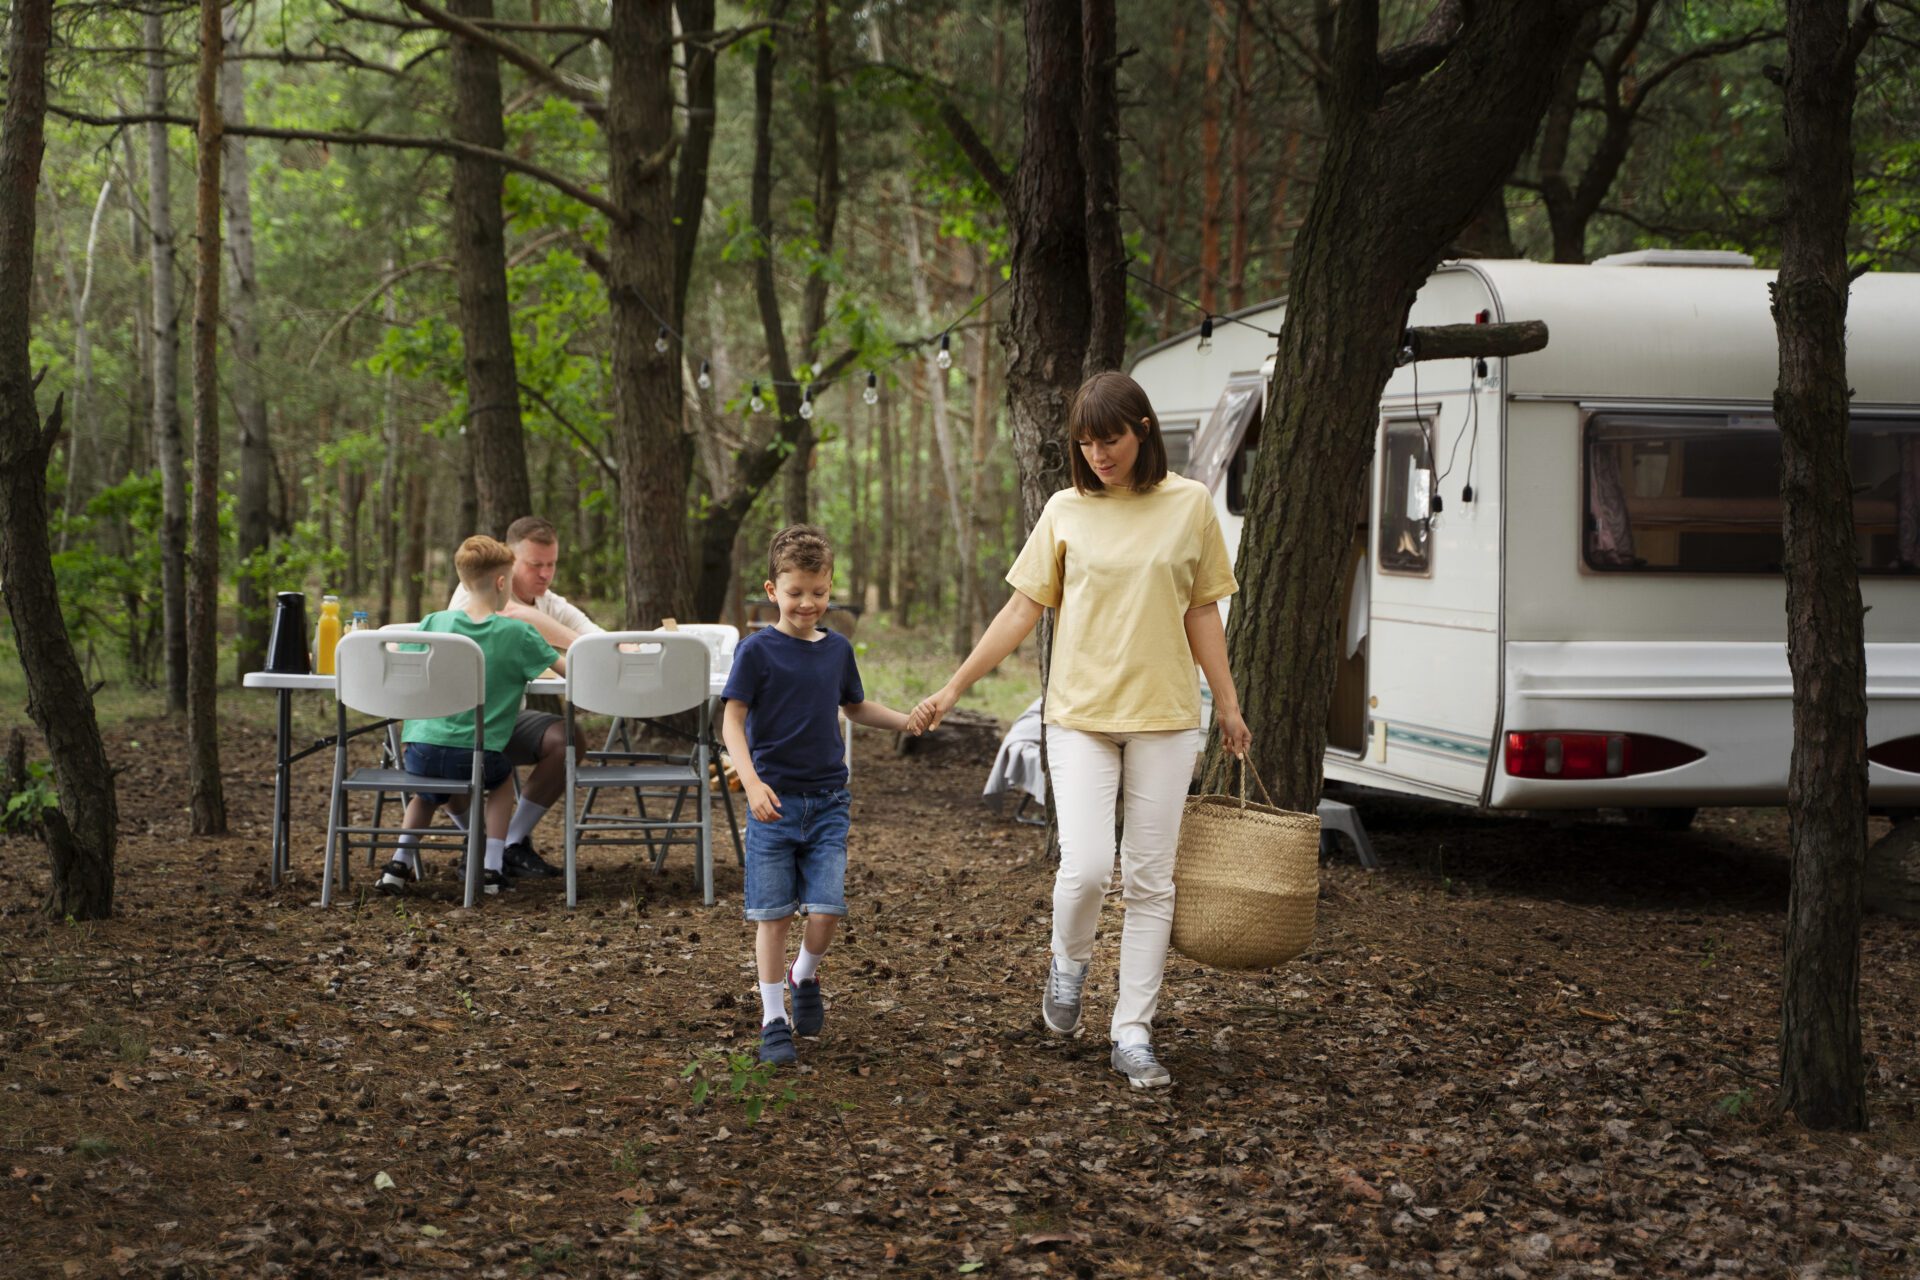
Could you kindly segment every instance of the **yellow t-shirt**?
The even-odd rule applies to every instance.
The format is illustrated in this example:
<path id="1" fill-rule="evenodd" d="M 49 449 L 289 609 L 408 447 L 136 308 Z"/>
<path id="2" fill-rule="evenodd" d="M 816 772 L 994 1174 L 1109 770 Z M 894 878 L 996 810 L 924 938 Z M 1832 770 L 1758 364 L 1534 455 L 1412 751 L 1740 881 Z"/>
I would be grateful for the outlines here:
<path id="1" fill-rule="evenodd" d="M 1082 494 L 1071 488 L 1052 495 L 1006 579 L 1015 589 L 1058 612 L 1044 720 L 1069 728 L 1105 732 L 1179 730 L 1200 725 L 1200 704 L 1195 662 L 1184 629 L 1187 610 L 1215 602 L 1238 590 L 1209 491 L 1199 483 L 1171 473 L 1149 492 L 1109 489 Z"/>

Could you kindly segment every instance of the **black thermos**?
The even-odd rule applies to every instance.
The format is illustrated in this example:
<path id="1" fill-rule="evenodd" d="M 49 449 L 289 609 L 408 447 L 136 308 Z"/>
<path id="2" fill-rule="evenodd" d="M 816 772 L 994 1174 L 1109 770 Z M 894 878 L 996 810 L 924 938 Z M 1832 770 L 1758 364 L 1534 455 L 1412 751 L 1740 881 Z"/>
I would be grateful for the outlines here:
<path id="1" fill-rule="evenodd" d="M 298 592 L 279 592 L 277 598 L 266 662 L 266 671 L 281 674 L 309 674 L 311 670 L 307 640 L 304 593 Z"/>

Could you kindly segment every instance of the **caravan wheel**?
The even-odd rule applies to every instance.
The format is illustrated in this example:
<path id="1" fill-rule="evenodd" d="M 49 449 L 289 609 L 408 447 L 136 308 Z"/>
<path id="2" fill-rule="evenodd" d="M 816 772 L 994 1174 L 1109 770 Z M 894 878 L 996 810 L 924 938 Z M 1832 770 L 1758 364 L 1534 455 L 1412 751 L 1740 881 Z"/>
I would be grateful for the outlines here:
<path id="1" fill-rule="evenodd" d="M 1668 832 L 1681 832 L 1689 829 L 1697 816 L 1697 807 L 1666 807 L 1654 808 L 1642 807 L 1623 810 L 1629 822 L 1656 830 Z"/>

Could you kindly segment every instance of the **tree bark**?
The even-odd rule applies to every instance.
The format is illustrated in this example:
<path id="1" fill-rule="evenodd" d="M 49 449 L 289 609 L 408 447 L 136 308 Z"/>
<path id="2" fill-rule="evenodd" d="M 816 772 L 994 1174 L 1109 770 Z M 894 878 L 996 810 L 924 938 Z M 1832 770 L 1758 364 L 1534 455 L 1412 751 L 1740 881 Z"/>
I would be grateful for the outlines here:
<path id="1" fill-rule="evenodd" d="M 405 510 L 402 494 L 401 443 L 400 421 L 396 406 L 397 375 L 390 366 L 382 378 L 382 429 L 384 446 L 380 485 L 381 584 L 377 625 L 384 626 L 397 620 L 393 613 L 394 584 L 399 568 L 399 533 Z M 390 330 L 398 321 L 397 295 L 389 286 L 383 300 L 383 317 Z M 385 263 L 385 275 L 392 277 L 395 260 L 390 254 Z"/>
<path id="2" fill-rule="evenodd" d="M 949 417 L 948 374 L 937 365 L 937 353 L 930 349 L 922 357 L 929 389 L 933 431 L 944 486 L 946 512 L 956 536 L 957 555 L 953 566 L 956 596 L 951 645 L 956 658 L 964 658 L 972 647 L 970 586 L 973 557 L 972 530 L 966 512 L 962 509 L 958 458 Z M 907 267 L 917 314 L 923 328 L 932 326 L 932 309 L 928 277 L 924 267 L 918 217 L 904 179 L 896 187 L 902 210 L 897 221 L 907 250 Z"/>
<path id="3" fill-rule="evenodd" d="M 1330 80 L 1325 91 L 1326 146 L 1305 223 L 1295 245 L 1287 312 L 1253 476 L 1228 635 L 1232 667 L 1253 737 L 1253 757 L 1280 805 L 1311 813 L 1319 795 L 1326 715 L 1334 676 L 1336 608 L 1345 580 L 1346 546 L 1374 436 L 1380 394 L 1394 366 L 1412 300 L 1438 260 L 1531 141 L 1574 26 L 1588 0 L 1507 0 L 1474 6 L 1444 45 L 1420 44 L 1379 52 L 1378 0 L 1348 0 L 1335 11 Z"/>
<path id="4" fill-rule="evenodd" d="M 220 546 L 218 515 L 220 493 L 219 372 L 217 358 L 221 269 L 220 187 L 222 128 L 218 90 L 223 48 L 220 0 L 200 0 L 200 43 L 196 93 L 199 116 L 196 201 L 197 269 L 193 323 L 192 403 L 195 422 L 190 573 L 188 588 L 188 693 L 189 797 L 194 835 L 225 834 L 227 822 L 220 770 L 217 712 L 217 636 Z"/>
<path id="5" fill-rule="evenodd" d="M 236 679 L 263 667 L 270 624 L 266 592 L 251 570 L 251 560 L 268 547 L 270 533 L 270 493 L 272 464 L 267 407 L 259 373 L 261 347 L 256 318 L 257 278 L 255 270 L 248 145 L 244 137 L 225 137 L 222 175 L 231 275 L 227 299 L 227 319 L 232 345 L 231 382 L 239 449 L 239 473 L 235 507 L 238 572 L 236 598 L 237 610 Z M 230 58 L 222 63 L 221 110 L 225 122 L 246 122 L 244 63 Z M 229 41 L 239 38 L 239 9 L 230 3 L 224 19 Z"/>
<path id="6" fill-rule="evenodd" d="M 881 610 L 891 613 L 896 609 L 895 579 L 896 569 L 897 469 L 896 460 L 895 389 L 891 384 L 878 386 L 879 400 L 873 411 L 878 440 L 880 479 L 880 534 L 878 560 L 874 570 L 878 585 L 877 604 Z"/>
<path id="7" fill-rule="evenodd" d="M 1220 238 L 1222 217 L 1221 128 L 1221 84 L 1225 50 L 1225 27 L 1227 20 L 1225 0 L 1207 0 L 1207 34 L 1202 105 L 1202 194 L 1199 302 L 1208 313 L 1216 310 L 1219 301 L 1217 288 L 1220 274 Z"/>
<path id="8" fill-rule="evenodd" d="M 44 426 L 38 411 L 30 353 L 33 259 L 47 89 L 46 62 L 52 38 L 51 0 L 16 0 L 10 14 L 6 103 L 0 119 L 0 582 L 28 686 L 28 712 L 47 744 L 61 805 L 43 819 L 53 879 L 44 910 L 54 918 L 105 919 L 112 914 L 117 821 L 114 780 L 101 740 L 90 693 L 66 629 L 52 567 L 47 521 L 46 469 L 59 432 L 62 408 L 58 401 Z"/>
<path id="9" fill-rule="evenodd" d="M 1794 688 L 1788 803 L 1792 872 L 1786 927 L 1780 1038 L 1782 1105 L 1812 1128 L 1860 1130 L 1868 1125 L 1858 997 L 1862 885 L 1866 851 L 1867 780 L 1864 627 L 1857 569 L 1850 460 L 1845 334 L 1849 274 L 1846 235 L 1853 192 L 1851 131 L 1857 54 L 1873 23 L 1870 6 L 1857 26 L 1849 24 L 1847 0 L 1788 0 L 1788 50 L 1785 74 L 1786 205 L 1779 276 L 1773 287 L 1773 311 L 1779 338 L 1779 383 L 1773 403 L 1781 434 L 1788 653 Z"/>
<path id="10" fill-rule="evenodd" d="M 1232 94 L 1232 112 L 1230 128 L 1231 223 L 1227 287 L 1229 309 L 1238 310 L 1246 304 L 1246 288 L 1250 249 L 1251 197 L 1250 163 L 1255 140 L 1249 104 L 1252 96 L 1254 42 L 1251 27 L 1250 0 L 1237 0 L 1235 8 L 1235 70 Z"/>
<path id="11" fill-rule="evenodd" d="M 1085 176 L 1085 186 L 1090 313 L 1090 324 L 1082 366 L 1083 376 L 1120 367 L 1126 347 L 1127 254 L 1121 223 L 1121 176 L 1117 38 L 1114 0 L 1082 0 L 1081 108 L 1080 160 Z"/>
<path id="12" fill-rule="evenodd" d="M 175 249 L 172 217 L 168 126 L 160 122 L 148 125 L 149 177 L 148 221 L 152 250 L 151 281 L 152 290 L 154 439 L 162 483 L 162 518 L 161 545 L 166 679 L 169 711 L 185 712 L 188 699 L 186 569 L 187 520 L 184 439 L 178 401 L 178 310 L 175 292 Z M 168 105 L 164 13 L 157 5 L 144 16 L 144 39 L 148 49 L 147 106 L 150 113 L 165 114 Z"/>
<path id="13" fill-rule="evenodd" d="M 497 163 L 464 153 L 454 158 L 452 185 L 452 231 L 467 384 L 467 429 L 473 441 L 480 529 L 501 538 L 512 521 L 533 511 L 513 342 L 502 208 L 504 173 Z M 494 49 L 455 36 L 451 52 L 457 138 L 497 152 L 505 148 L 498 58 Z M 448 12 L 459 18 L 488 19 L 493 16 L 493 0 L 449 0 Z"/>
<path id="14" fill-rule="evenodd" d="M 64 510 L 70 522 L 93 491 L 99 488 L 109 472 L 96 400 L 89 315 L 99 226 L 112 189 L 111 176 L 103 181 L 91 216 L 84 254 L 82 281 L 78 289 L 72 289 L 72 272 L 63 234 L 58 240 L 63 271 L 72 294 L 71 311 L 74 329 L 74 426 L 67 451 L 68 465 Z M 68 533 L 63 526 L 60 549 L 65 550 Z M 88 438 L 82 449 L 80 439 L 83 428 Z"/>

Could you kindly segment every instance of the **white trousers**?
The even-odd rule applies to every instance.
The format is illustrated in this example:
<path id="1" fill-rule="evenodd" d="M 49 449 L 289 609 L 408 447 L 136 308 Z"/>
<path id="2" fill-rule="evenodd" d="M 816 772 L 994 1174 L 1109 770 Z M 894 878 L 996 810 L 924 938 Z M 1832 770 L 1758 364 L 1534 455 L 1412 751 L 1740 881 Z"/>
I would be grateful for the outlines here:
<path id="1" fill-rule="evenodd" d="M 1119 846 L 1125 916 L 1120 948 L 1118 991 L 1109 1034 L 1117 1044 L 1149 1042 L 1170 939 L 1174 905 L 1173 871 L 1185 798 L 1202 737 L 1200 729 L 1125 733 L 1085 732 L 1050 724 L 1045 729 L 1061 852 L 1054 894 L 1053 956 L 1081 965 L 1091 958 L 1105 890 L 1111 878 L 1116 854 L 1115 821 L 1117 799 L 1124 794 L 1123 833 Z"/>

